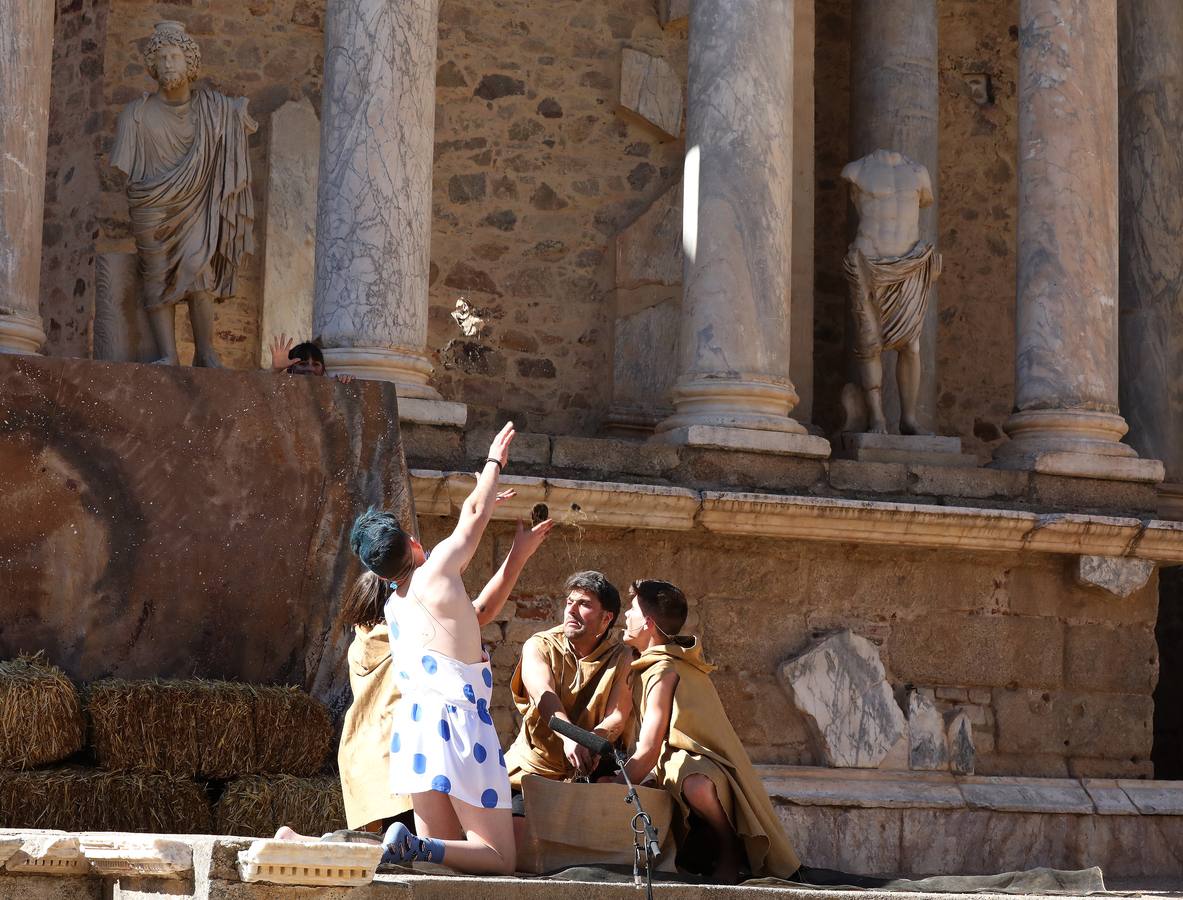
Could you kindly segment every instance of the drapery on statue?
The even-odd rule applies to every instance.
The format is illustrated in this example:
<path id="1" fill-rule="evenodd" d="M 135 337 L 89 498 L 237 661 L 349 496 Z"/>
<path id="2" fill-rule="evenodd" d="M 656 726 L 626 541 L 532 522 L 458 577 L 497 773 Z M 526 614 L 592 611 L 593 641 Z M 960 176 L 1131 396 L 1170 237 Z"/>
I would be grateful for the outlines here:
<path id="1" fill-rule="evenodd" d="M 190 89 L 200 67 L 200 49 L 178 21 L 158 22 L 144 52 L 146 66 L 159 88 L 126 105 L 120 116 L 110 162 L 129 176 L 127 191 L 131 224 L 138 253 L 144 302 L 162 363 L 176 365 L 175 304 L 186 301 L 189 305 L 195 345 L 194 366 L 221 367 L 213 343 L 213 301 L 234 294 L 238 266 L 253 249 L 252 225 L 254 214 L 247 140 L 258 124 L 247 114 L 247 98 L 231 98 L 206 88 Z"/>
<path id="2" fill-rule="evenodd" d="M 931 244 L 920 240 L 919 210 L 933 203 L 932 183 L 927 168 L 897 152 L 878 150 L 847 165 L 840 174 L 850 185 L 851 198 L 859 215 L 858 233 L 844 260 L 855 327 L 855 350 L 868 419 L 867 431 L 884 434 L 888 430 L 882 402 L 882 351 L 897 350 L 897 378 L 901 412 L 899 432 L 910 436 L 923 433 L 916 416 L 920 381 L 920 339 L 931 290 L 941 271 L 941 257 Z"/>

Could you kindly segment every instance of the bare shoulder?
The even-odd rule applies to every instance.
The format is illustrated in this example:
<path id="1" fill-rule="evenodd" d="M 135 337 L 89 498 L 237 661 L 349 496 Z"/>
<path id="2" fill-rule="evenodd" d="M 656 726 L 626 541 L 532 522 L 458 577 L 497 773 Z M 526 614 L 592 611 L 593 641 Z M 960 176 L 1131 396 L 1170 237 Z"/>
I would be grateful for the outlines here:
<path id="1" fill-rule="evenodd" d="M 860 159 L 848 163 L 842 170 L 840 176 L 842 179 L 857 184 L 859 176 L 862 170 L 863 161 Z"/>

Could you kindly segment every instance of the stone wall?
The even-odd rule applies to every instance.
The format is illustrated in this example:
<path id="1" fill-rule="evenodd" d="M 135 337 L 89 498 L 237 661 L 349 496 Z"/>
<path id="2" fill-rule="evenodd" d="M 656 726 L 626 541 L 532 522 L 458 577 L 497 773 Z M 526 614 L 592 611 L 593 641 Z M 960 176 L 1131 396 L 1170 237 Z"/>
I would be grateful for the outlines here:
<path id="1" fill-rule="evenodd" d="M 1154 633 L 1157 604 L 1156 580 L 1125 601 L 1073 583 L 1072 557 L 912 550 L 636 530 L 582 527 L 563 524 L 527 567 L 501 619 L 485 631 L 496 675 L 495 716 L 507 738 L 512 720 L 507 684 L 525 638 L 558 622 L 564 577 L 581 568 L 601 569 L 620 587 L 639 577 L 663 577 L 683 587 L 692 606 L 687 629 L 701 635 L 707 657 L 719 667 L 714 679 L 755 762 L 818 765 L 804 724 L 776 679 L 777 664 L 802 650 L 819 633 L 848 627 L 878 645 L 892 686 L 912 685 L 932 694 L 939 707 L 966 706 L 973 725 L 978 774 L 1058 776 L 1146 776 L 1151 774 L 1152 693 L 1159 668 Z M 495 522 L 465 578 L 475 595 L 508 549 L 513 530 Z M 448 519 L 420 516 L 423 538 L 429 546 L 447 534 Z"/>
<path id="2" fill-rule="evenodd" d="M 686 28 L 662 29 L 651 2 L 624 1 L 479 4 L 472 0 L 443 0 L 440 17 L 429 349 L 437 365 L 436 382 L 446 396 L 470 404 L 470 420 L 478 425 L 507 414 L 534 432 L 586 434 L 597 431 L 609 404 L 614 279 L 613 236 L 678 179 L 684 147 L 618 104 L 621 52 L 629 47 L 664 59 L 685 75 Z M 132 0 L 60 0 L 43 307 L 54 355 L 85 355 L 93 282 L 91 238 L 98 217 L 98 250 L 130 249 L 122 179 L 104 165 L 119 108 L 152 85 L 139 58 L 144 39 L 159 18 L 180 18 L 203 46 L 205 77 L 218 90 L 248 96 L 261 128 L 251 141 L 261 254 L 264 222 L 265 148 L 270 114 L 288 100 L 305 96 L 318 108 L 321 82 L 323 0 L 191 0 L 174 4 Z M 1017 0 L 994 4 L 940 0 L 941 238 L 946 264 L 940 290 L 938 425 L 984 457 L 1001 436 L 1000 426 L 1012 403 L 1016 129 Z M 840 266 L 847 240 L 847 193 L 837 174 L 848 159 L 850 0 L 818 6 L 816 58 L 816 216 L 815 419 L 825 431 L 838 425 L 838 393 L 847 376 L 844 359 L 846 289 Z M 244 269 L 240 296 L 217 307 L 217 332 L 223 359 L 237 368 L 256 365 L 262 283 L 259 255 Z M 992 79 L 986 104 L 974 102 L 966 78 L 983 73 Z M 463 328 L 452 315 L 461 299 L 477 314 Z M 100 166 L 83 138 L 99 139 Z M 82 88 L 102 83 L 101 101 Z"/>
<path id="3" fill-rule="evenodd" d="M 89 356 L 95 292 L 94 275 L 95 236 L 98 230 L 99 171 L 96 160 L 105 145 L 103 108 L 104 56 L 109 0 L 57 0 L 48 147 L 41 275 L 42 316 L 48 340 L 46 353 L 61 356 Z"/>

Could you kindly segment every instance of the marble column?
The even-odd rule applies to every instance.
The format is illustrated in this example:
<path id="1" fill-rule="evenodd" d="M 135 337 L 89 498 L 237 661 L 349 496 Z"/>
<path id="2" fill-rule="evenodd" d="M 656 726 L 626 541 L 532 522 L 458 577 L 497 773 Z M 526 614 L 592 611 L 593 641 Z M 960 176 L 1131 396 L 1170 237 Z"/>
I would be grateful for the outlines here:
<path id="1" fill-rule="evenodd" d="M 879 149 L 897 151 L 926 167 L 932 180 L 934 203 L 920 212 L 920 238 L 939 248 L 939 160 L 938 32 L 936 0 L 853 0 L 851 11 L 851 61 L 850 160 L 859 159 Z M 938 287 L 932 288 L 921 337 L 921 380 L 917 412 L 922 427 L 935 430 L 937 371 Z M 899 417 L 899 398 L 895 372 L 895 352 L 884 353 L 883 399 L 888 420 L 895 423 Z M 853 345 L 849 348 L 853 367 Z"/>
<path id="2" fill-rule="evenodd" d="M 323 347 L 329 371 L 397 384 L 401 418 L 440 424 L 464 424 L 464 404 L 446 403 L 428 383 L 432 368 L 426 353 L 434 130 L 434 92 L 439 0 L 328 0 L 325 15 L 325 53 L 318 194 L 313 328 Z"/>
<path id="3" fill-rule="evenodd" d="M 792 111 L 794 6 L 792 0 L 695 0 L 690 13 L 687 133 L 683 204 L 684 273 L 679 376 L 672 394 L 675 413 L 657 426 L 657 439 L 677 443 L 819 457 L 829 456 L 829 442 L 807 434 L 803 426 L 788 415 L 799 399 L 789 376 L 793 169 Z"/>
<path id="4" fill-rule="evenodd" d="M 1134 448 L 1120 442 L 1128 427 L 1118 412 L 1118 136 L 1117 16 L 1114 0 L 1021 0 L 1019 47 L 1019 207 L 1016 348 L 1016 411 L 1004 426 L 1011 439 L 995 453 L 995 464 L 1056 474 L 1147 481 L 1162 480 L 1162 463 L 1138 459 Z"/>
<path id="5" fill-rule="evenodd" d="M 0 353 L 37 353 L 46 339 L 39 313 L 39 293 L 53 39 L 54 3 L 22 0 L 0 0 Z"/>
<path id="6" fill-rule="evenodd" d="M 1127 439 L 1141 456 L 1164 461 L 1166 483 L 1160 486 L 1161 514 L 1183 520 L 1183 197 L 1179 194 L 1183 179 L 1183 67 L 1183 5 L 1176 0 L 1125 0 L 1118 4 L 1120 228 L 1119 295 L 1119 394 L 1121 411 L 1130 428 Z"/>

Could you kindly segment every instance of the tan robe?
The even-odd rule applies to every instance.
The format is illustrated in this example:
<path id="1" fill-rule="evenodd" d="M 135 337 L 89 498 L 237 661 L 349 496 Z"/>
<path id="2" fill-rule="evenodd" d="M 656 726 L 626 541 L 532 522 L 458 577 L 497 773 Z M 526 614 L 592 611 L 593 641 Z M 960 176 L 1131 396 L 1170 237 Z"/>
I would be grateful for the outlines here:
<path id="1" fill-rule="evenodd" d="M 613 687 L 619 680 L 628 678 L 634 651 L 620 642 L 617 628 L 610 630 L 595 650 L 583 659 L 577 658 L 560 625 L 530 637 L 526 643 L 537 648 L 551 671 L 556 694 L 573 723 L 590 731 L 606 716 Z M 561 739 L 544 722 L 524 686 L 520 659 L 511 680 L 511 691 L 522 722 L 518 736 L 506 755 L 511 785 L 520 789 L 522 774 L 531 773 L 555 780 L 571 780 L 576 772 L 564 756 Z"/>
<path id="2" fill-rule="evenodd" d="M 370 628 L 358 626 L 348 652 L 348 662 L 353 701 L 345 715 L 338 755 L 338 760 L 348 828 L 359 828 L 371 822 L 398 815 L 412 808 L 411 798 L 392 794 L 389 789 L 390 771 L 389 749 L 394 706 L 401 696 L 393 674 L 388 628 L 384 623 Z"/>
<path id="3" fill-rule="evenodd" d="M 648 649 L 631 667 L 641 676 L 635 686 L 638 716 L 643 722 L 648 695 L 663 675 L 673 671 L 680 677 L 673 698 L 669 730 L 655 770 L 658 783 L 671 793 L 681 812 L 678 840 L 685 840 L 689 809 L 682 794 L 682 784 L 690 774 L 704 774 L 712 779 L 733 827 L 744 843 L 752 875 L 789 879 L 802 865 L 781 826 L 767 794 L 729 720 L 709 674 L 715 668 L 704 661 L 697 637 L 679 637 L 673 642 Z"/>

